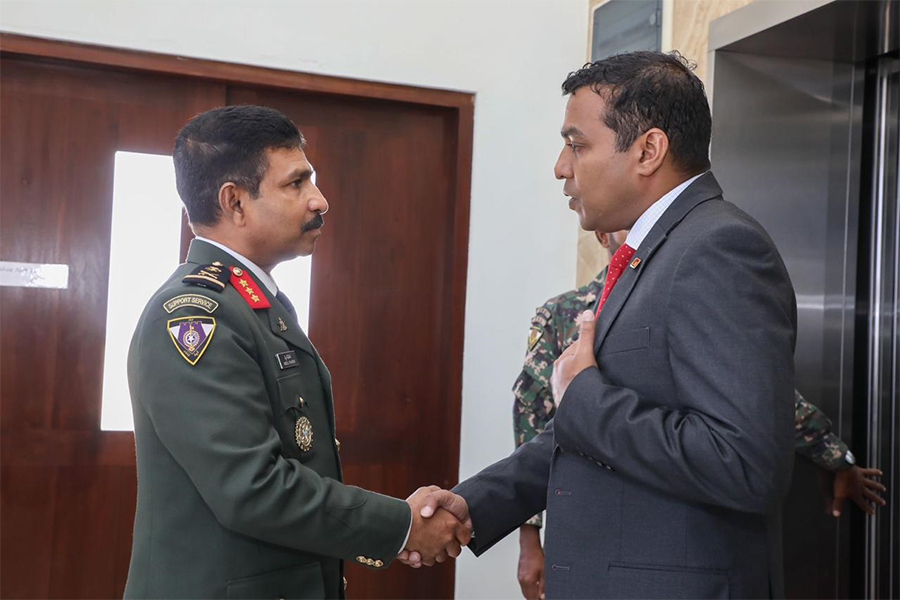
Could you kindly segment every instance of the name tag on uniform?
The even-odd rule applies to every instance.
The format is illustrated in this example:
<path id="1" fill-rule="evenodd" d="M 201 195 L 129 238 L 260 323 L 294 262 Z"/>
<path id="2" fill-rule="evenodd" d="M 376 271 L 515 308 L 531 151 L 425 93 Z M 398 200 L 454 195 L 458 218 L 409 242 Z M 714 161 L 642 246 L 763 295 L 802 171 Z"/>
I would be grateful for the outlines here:
<path id="1" fill-rule="evenodd" d="M 287 351 L 285 352 L 277 353 L 276 356 L 281 370 L 297 367 L 299 364 L 295 351 Z"/>

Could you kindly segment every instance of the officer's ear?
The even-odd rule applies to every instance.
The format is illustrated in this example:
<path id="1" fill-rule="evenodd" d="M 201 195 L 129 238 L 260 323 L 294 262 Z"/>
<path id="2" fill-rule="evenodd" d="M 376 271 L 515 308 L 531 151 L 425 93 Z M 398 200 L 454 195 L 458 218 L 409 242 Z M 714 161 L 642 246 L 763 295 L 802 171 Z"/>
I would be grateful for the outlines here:
<path id="1" fill-rule="evenodd" d="M 604 248 L 609 249 L 611 241 L 610 238 L 610 234 L 608 233 L 595 232 L 595 235 L 599 242 Z"/>
<path id="2" fill-rule="evenodd" d="M 243 203 L 243 189 L 233 182 L 226 182 L 220 187 L 218 195 L 218 203 L 223 219 L 230 222 L 237 227 L 243 227 L 246 223 L 246 216 Z"/>

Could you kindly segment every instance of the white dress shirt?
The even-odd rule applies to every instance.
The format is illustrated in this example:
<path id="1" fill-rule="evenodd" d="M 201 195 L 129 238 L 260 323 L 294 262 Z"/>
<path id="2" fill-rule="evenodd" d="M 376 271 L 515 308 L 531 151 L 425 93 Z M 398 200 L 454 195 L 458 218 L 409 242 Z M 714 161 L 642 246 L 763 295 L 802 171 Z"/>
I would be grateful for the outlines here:
<path id="1" fill-rule="evenodd" d="M 683 182 L 668 192 L 652 205 L 640 216 L 631 229 L 626 239 L 625 243 L 632 248 L 637 250 L 652 228 L 663 214 L 686 188 L 705 173 L 701 173 Z"/>

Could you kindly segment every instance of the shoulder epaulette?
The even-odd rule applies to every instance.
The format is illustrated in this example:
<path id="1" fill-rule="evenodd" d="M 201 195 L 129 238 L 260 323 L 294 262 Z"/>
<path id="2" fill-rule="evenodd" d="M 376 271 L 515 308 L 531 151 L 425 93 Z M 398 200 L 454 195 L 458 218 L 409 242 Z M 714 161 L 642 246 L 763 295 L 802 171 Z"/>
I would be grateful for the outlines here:
<path id="1" fill-rule="evenodd" d="M 231 266 L 230 269 L 230 282 L 244 299 L 254 310 L 267 309 L 272 306 L 258 284 L 253 279 L 248 272 L 238 267 Z"/>
<path id="2" fill-rule="evenodd" d="M 196 268 L 188 275 L 183 278 L 182 282 L 186 284 L 196 285 L 208 289 L 221 292 L 225 287 L 230 275 L 221 263 L 211 263 L 213 264 L 201 265 Z"/>

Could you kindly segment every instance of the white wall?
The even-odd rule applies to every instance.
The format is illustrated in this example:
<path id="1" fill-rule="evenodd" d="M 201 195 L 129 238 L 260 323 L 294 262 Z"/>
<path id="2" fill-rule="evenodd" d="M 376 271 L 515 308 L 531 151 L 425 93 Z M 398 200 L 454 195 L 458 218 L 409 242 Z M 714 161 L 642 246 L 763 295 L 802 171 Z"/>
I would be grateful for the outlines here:
<path id="1" fill-rule="evenodd" d="M 463 391 L 460 472 L 462 479 L 513 450 L 510 387 L 520 368 L 532 310 L 550 296 L 574 286 L 577 223 L 563 200 L 561 185 L 552 178 L 552 167 L 561 145 L 558 133 L 565 105 L 559 87 L 566 74 L 584 63 L 586 57 L 588 0 L 414 0 L 220 1 L 3 1 L 0 24 L 3 31 L 316 73 L 475 92 L 476 102 Z M 457 598 L 519 598 L 516 578 L 517 536 L 511 536 L 480 559 L 464 554 L 457 569 Z"/>

